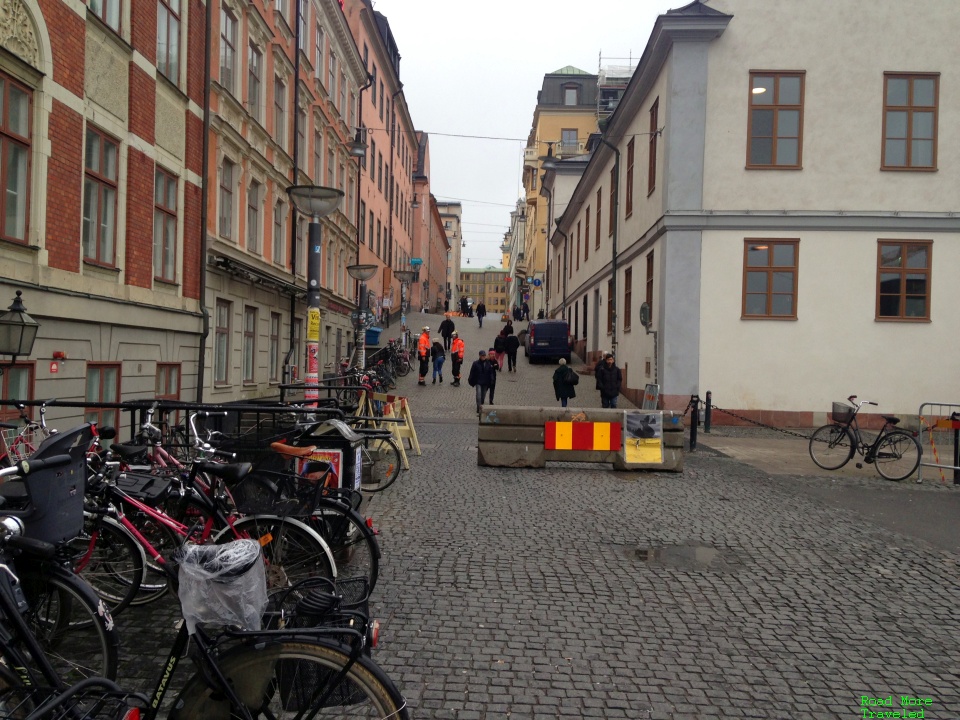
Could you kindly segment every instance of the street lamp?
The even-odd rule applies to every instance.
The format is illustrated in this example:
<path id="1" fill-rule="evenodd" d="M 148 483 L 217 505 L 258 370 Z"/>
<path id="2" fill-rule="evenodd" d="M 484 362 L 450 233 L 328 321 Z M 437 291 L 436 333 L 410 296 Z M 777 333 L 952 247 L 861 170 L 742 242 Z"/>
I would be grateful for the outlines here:
<path id="1" fill-rule="evenodd" d="M 327 187 L 304 185 L 294 185 L 286 189 L 292 203 L 298 212 L 311 218 L 308 229 L 307 278 L 307 329 L 306 334 L 307 368 L 304 380 L 306 386 L 304 397 L 306 404 L 315 406 L 319 396 L 319 356 L 320 311 L 321 243 L 321 233 L 320 218 L 330 214 L 339 206 L 345 193 L 337 189 Z"/>
<path id="2" fill-rule="evenodd" d="M 354 317 L 355 339 L 359 346 L 358 367 L 362 369 L 365 365 L 365 331 L 369 317 L 368 308 L 366 281 L 372 278 L 378 270 L 378 266 L 371 264 L 355 264 L 345 267 L 351 278 L 360 281 L 358 310 Z"/>
<path id="3" fill-rule="evenodd" d="M 416 272 L 412 270 L 399 270 L 394 272 L 394 274 L 401 282 L 401 304 L 402 310 L 404 313 L 408 310 L 407 304 L 408 300 L 407 293 L 407 289 L 411 280 L 415 277 Z"/>
<path id="4" fill-rule="evenodd" d="M 6 367 L 11 367 L 15 364 L 17 356 L 25 356 L 31 353 L 40 325 L 27 314 L 21 300 L 21 291 L 18 290 L 14 299 L 7 312 L 0 316 L 0 355 L 11 355 L 12 359 Z M 0 374 L 2 376 L 4 368 L 0 366 Z"/>

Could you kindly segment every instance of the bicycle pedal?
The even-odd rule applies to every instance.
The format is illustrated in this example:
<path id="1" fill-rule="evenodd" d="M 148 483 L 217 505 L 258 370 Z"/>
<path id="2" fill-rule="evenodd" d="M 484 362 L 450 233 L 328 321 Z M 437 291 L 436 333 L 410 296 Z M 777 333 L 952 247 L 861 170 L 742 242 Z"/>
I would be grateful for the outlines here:
<path id="1" fill-rule="evenodd" d="M 863 468 L 863 464 L 857 461 L 856 466 L 858 469 L 862 469 Z"/>

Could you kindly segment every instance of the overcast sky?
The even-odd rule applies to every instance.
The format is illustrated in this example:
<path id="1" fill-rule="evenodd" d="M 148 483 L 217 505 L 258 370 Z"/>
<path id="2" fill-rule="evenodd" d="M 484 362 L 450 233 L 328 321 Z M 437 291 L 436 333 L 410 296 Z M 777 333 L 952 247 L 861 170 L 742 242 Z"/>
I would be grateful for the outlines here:
<path id="1" fill-rule="evenodd" d="M 536 99 L 545 74 L 569 65 L 596 74 L 602 54 L 604 65 L 624 64 L 641 56 L 657 16 L 690 0 L 604 0 L 595 3 L 569 0 L 374 0 L 374 8 L 387 17 L 401 54 L 400 78 L 415 127 L 430 134 L 431 162 L 431 189 L 438 200 L 460 200 L 463 207 L 464 236 L 463 267 L 500 266 L 502 237 L 509 227 L 509 213 L 521 192 L 522 150 L 531 128 Z M 513 140 L 488 140 L 445 135 L 466 135 L 508 138 Z"/>

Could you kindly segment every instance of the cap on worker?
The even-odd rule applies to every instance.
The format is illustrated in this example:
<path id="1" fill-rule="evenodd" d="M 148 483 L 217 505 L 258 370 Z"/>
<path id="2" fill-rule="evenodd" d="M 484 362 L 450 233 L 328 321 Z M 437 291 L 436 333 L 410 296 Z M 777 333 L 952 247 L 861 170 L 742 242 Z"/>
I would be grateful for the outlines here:
<path id="1" fill-rule="evenodd" d="M 486 351 L 481 349 L 479 352 L 479 356 L 484 357 L 487 355 Z"/>

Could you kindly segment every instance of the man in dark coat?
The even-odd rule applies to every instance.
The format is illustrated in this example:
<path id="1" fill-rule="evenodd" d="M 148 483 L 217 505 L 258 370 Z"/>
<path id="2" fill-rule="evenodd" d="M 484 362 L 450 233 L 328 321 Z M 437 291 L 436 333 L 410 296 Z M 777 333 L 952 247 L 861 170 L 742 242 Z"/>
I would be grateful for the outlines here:
<path id="1" fill-rule="evenodd" d="M 507 335 L 505 340 L 507 361 L 508 361 L 508 371 L 512 372 L 516 372 L 517 368 L 517 355 L 520 344 L 519 338 L 511 332 L 511 333 Z"/>
<path id="2" fill-rule="evenodd" d="M 488 360 L 486 351 L 480 349 L 478 360 L 473 361 L 468 378 L 468 384 L 476 389 L 476 402 L 477 412 L 479 413 L 485 401 L 487 393 L 495 381 L 495 370 Z"/>
<path id="3" fill-rule="evenodd" d="M 449 350 L 451 346 L 451 341 L 452 335 L 455 330 L 455 324 L 448 316 L 439 324 L 439 332 L 443 339 L 443 346 L 445 350 Z"/>
<path id="4" fill-rule="evenodd" d="M 613 355 L 607 351 L 602 362 L 596 369 L 596 385 L 601 397 L 601 407 L 606 408 L 616 408 L 622 382 L 622 374 L 620 369 L 615 365 Z"/>
<path id="5" fill-rule="evenodd" d="M 467 316 L 469 310 L 467 298 L 463 295 L 460 300 L 460 310 L 461 316 Z"/>
<path id="6" fill-rule="evenodd" d="M 476 308 L 476 315 L 478 319 L 479 323 L 479 327 L 482 328 L 483 320 L 487 313 L 485 305 L 483 301 L 480 301 Z"/>

